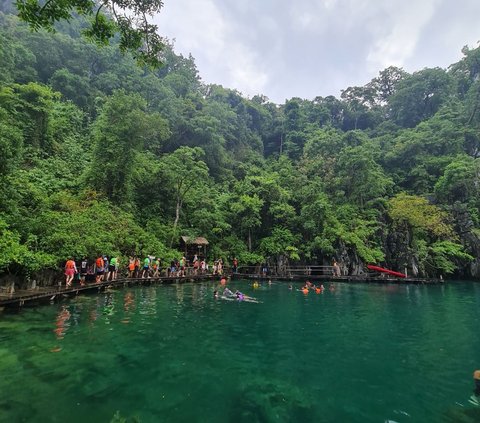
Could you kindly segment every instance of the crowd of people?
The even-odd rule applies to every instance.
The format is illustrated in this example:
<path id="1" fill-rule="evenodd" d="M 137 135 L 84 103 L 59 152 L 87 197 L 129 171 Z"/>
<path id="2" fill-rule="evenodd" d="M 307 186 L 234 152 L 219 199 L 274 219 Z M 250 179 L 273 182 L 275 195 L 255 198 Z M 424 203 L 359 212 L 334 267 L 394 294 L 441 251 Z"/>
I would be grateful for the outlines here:
<path id="1" fill-rule="evenodd" d="M 113 256 L 98 255 L 95 260 L 84 258 L 76 262 L 73 257 L 67 259 L 64 270 L 66 288 L 71 287 L 75 278 L 76 278 L 82 287 L 87 282 L 93 282 L 97 283 L 116 280 L 121 272 L 121 276 L 129 278 L 157 278 L 162 276 L 167 277 L 183 277 L 193 275 L 200 275 L 212 273 L 214 275 L 220 275 L 224 274 L 225 268 L 224 262 L 221 258 L 214 261 L 211 267 L 204 257 L 195 256 L 189 260 L 184 256 L 178 259 L 172 261 L 165 267 L 159 257 L 148 255 L 142 259 L 136 256 L 131 256 L 121 267 L 121 262 L 120 258 Z M 232 271 L 236 274 L 238 266 L 238 261 L 235 257 L 232 262 Z"/>
<path id="2" fill-rule="evenodd" d="M 74 279 L 76 277 L 82 287 L 87 281 L 91 282 L 95 281 L 97 283 L 117 279 L 119 267 L 119 259 L 115 256 L 108 257 L 106 256 L 100 255 L 94 260 L 90 260 L 86 258 L 77 261 L 72 257 L 67 260 L 65 266 L 66 287 L 71 287 Z"/>
<path id="3" fill-rule="evenodd" d="M 65 277 L 66 287 L 71 287 L 75 278 L 82 286 L 87 282 L 97 282 L 112 281 L 118 278 L 120 272 L 122 277 L 133 278 L 183 277 L 193 275 L 202 275 L 206 274 L 221 275 L 225 273 L 225 265 L 223 259 L 214 260 L 212 264 L 208 263 L 205 257 L 199 257 L 195 255 L 188 260 L 184 255 L 180 258 L 172 261 L 168 264 L 164 264 L 160 258 L 149 254 L 143 258 L 132 256 L 121 263 L 121 258 L 114 256 L 98 255 L 95 260 L 84 258 L 78 261 L 72 257 L 67 260 L 65 266 Z M 340 266 L 335 260 L 331 268 L 333 277 L 339 277 L 342 273 Z M 237 274 L 239 261 L 235 256 L 231 261 L 230 271 Z M 260 268 L 261 274 L 265 277 L 270 274 L 267 264 L 263 264 Z"/>

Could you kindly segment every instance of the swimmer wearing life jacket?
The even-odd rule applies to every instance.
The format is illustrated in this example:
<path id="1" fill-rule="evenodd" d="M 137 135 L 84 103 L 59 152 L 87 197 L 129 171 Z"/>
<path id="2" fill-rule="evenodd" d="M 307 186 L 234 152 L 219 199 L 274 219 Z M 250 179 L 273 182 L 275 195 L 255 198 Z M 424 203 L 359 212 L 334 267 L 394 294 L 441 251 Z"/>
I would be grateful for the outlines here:
<path id="1" fill-rule="evenodd" d="M 316 294 L 320 294 L 322 291 L 323 290 L 319 287 L 315 287 L 315 290 Z"/>
<path id="2" fill-rule="evenodd" d="M 222 277 L 220 281 L 221 285 L 225 285 L 227 281 L 228 280 L 224 277 Z"/>
<path id="3" fill-rule="evenodd" d="M 260 285 L 259 284 L 257 281 L 254 281 L 253 286 L 253 288 L 259 288 Z"/>

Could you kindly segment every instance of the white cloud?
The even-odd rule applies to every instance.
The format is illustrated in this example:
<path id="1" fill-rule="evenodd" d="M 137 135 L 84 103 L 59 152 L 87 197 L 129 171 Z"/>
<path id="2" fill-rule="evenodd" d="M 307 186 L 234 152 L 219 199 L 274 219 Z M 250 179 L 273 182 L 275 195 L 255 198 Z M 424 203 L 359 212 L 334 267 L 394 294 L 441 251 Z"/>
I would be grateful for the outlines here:
<path id="1" fill-rule="evenodd" d="M 341 89 L 367 83 L 383 69 L 391 65 L 401 66 L 412 72 L 426 67 L 447 66 L 460 58 L 460 49 L 465 43 L 475 47 L 480 35 L 476 18 L 480 15 L 480 0 L 462 0 L 461 5 L 455 0 L 298 0 L 294 2 L 287 0 L 165 0 L 165 8 L 157 19 L 161 34 L 176 40 L 176 51 L 186 55 L 192 53 L 203 80 L 208 83 L 217 83 L 249 95 L 263 93 L 277 103 L 293 97 L 313 98 L 318 95 L 339 95 Z"/>
<path id="2" fill-rule="evenodd" d="M 198 0 L 194 3 L 185 0 L 176 2 L 167 2 L 162 12 L 155 20 L 162 35 L 166 35 L 176 40 L 176 49 L 186 53 L 203 50 L 208 59 L 212 60 L 216 59 L 217 52 L 222 51 L 225 47 L 225 42 L 227 41 L 228 27 L 221 14 L 212 0 Z"/>
<path id="3" fill-rule="evenodd" d="M 386 26 L 387 32 L 376 41 L 372 47 L 367 57 L 368 66 L 370 71 L 381 70 L 391 65 L 402 67 L 406 61 L 414 52 L 419 41 L 424 27 L 428 24 L 434 13 L 438 0 L 424 0 L 421 2 L 410 3 L 405 1 L 399 1 L 393 4 L 394 7 L 386 11 L 390 25 Z M 381 21 L 376 23 L 381 25 Z"/>
<path id="4" fill-rule="evenodd" d="M 268 79 L 268 74 L 259 67 L 261 62 L 256 56 L 256 52 L 244 45 L 236 32 L 236 28 L 222 12 L 213 0 L 198 0 L 194 2 L 186 0 L 178 0 L 174 2 L 167 2 L 161 14 L 155 19 L 161 33 L 175 40 L 175 50 L 185 55 L 190 53 L 194 56 L 201 75 L 205 82 L 221 84 L 231 88 L 237 89 L 245 94 L 250 95 L 261 93 L 265 90 Z"/>

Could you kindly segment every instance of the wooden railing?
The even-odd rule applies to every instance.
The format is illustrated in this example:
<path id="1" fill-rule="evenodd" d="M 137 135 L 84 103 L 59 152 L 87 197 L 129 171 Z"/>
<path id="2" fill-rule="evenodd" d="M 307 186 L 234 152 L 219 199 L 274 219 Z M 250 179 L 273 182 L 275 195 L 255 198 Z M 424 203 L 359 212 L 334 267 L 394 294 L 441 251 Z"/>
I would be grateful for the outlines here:
<path id="1" fill-rule="evenodd" d="M 332 276 L 334 272 L 333 266 L 317 265 L 307 265 L 305 266 L 270 267 L 258 266 L 239 266 L 237 270 L 237 274 L 269 276 L 289 277 L 302 276 Z"/>

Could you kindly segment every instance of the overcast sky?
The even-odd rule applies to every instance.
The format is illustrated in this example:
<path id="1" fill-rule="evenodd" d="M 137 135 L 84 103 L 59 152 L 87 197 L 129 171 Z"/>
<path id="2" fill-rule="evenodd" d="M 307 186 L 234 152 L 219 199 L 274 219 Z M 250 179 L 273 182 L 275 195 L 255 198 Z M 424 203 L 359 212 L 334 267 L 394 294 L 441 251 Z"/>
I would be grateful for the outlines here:
<path id="1" fill-rule="evenodd" d="M 160 34 L 175 41 L 175 51 L 184 55 L 192 54 L 204 83 L 216 83 L 239 91 L 246 96 L 264 93 L 272 102 L 281 103 L 293 97 L 312 99 L 317 96 L 340 95 L 340 90 L 352 86 L 366 84 L 382 70 L 391 65 L 402 67 L 409 72 L 436 66 L 445 68 L 462 58 L 461 49 L 465 44 L 476 48 L 480 39 L 480 0 L 164 0 L 164 7 L 160 15 L 155 18 Z"/>

